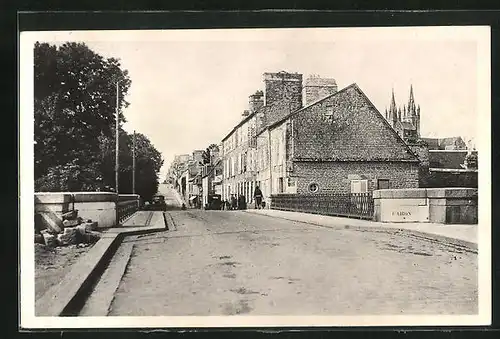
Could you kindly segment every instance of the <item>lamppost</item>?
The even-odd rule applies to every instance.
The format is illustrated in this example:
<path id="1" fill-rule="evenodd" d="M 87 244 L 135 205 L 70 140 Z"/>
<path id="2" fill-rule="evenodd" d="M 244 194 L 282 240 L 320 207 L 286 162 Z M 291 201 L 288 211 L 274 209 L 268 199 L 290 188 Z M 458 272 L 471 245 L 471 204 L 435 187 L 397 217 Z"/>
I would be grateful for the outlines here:
<path id="1" fill-rule="evenodd" d="M 119 202 L 119 83 L 119 79 L 116 83 L 116 112 L 115 135 L 115 184 L 116 202 L 115 206 L 116 218 L 116 224 L 118 227 L 120 223 L 119 216 L 119 210 L 118 206 Z"/>
<path id="2" fill-rule="evenodd" d="M 132 190 L 134 195 L 136 192 L 135 185 L 137 184 L 135 183 L 136 179 L 135 175 L 136 173 L 136 149 L 135 151 L 136 145 L 136 133 L 134 129 L 133 138 L 133 166 L 132 185 Z"/>

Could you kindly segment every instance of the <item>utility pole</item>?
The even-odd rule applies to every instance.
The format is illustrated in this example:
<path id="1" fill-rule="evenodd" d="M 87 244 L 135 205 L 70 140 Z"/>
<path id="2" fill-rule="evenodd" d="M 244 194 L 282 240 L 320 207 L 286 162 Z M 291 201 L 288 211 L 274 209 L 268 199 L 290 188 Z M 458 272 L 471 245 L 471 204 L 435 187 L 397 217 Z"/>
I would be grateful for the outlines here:
<path id="1" fill-rule="evenodd" d="M 115 207 L 116 217 L 116 225 L 119 226 L 119 210 L 118 206 L 119 200 L 119 80 L 116 83 L 116 111 L 115 144 L 115 181 L 116 203 Z"/>
<path id="2" fill-rule="evenodd" d="M 136 192 L 135 186 L 136 176 L 136 133 L 134 129 L 133 138 L 133 170 L 132 185 L 132 189 L 134 195 Z"/>

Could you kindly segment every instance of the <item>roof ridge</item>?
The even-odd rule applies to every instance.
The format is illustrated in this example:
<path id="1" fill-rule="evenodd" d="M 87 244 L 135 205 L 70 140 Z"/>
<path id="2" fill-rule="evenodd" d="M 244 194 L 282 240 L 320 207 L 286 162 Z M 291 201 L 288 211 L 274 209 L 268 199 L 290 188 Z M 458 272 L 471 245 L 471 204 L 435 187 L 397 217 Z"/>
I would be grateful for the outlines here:
<path id="1" fill-rule="evenodd" d="M 281 123 L 287 119 L 300 112 L 310 107 L 336 95 L 341 93 L 345 91 L 349 88 L 354 86 L 358 87 L 356 83 L 353 83 L 349 85 L 334 93 L 328 95 L 305 106 L 298 109 L 286 115 L 286 116 L 263 129 L 261 132 L 268 128 L 271 128 Z"/>

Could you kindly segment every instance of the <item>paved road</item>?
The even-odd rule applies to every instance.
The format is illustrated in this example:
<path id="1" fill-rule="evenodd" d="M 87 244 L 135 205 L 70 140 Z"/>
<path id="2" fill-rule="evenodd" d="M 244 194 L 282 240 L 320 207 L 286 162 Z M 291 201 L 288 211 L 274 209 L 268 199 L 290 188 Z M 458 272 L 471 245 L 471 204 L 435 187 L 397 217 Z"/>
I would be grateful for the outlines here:
<path id="1" fill-rule="evenodd" d="M 239 211 L 210 211 L 189 210 L 170 212 L 177 226 L 177 230 L 138 237 L 135 241 L 131 259 L 113 300 L 109 315 L 136 316 L 237 315 L 350 315 L 373 314 L 473 314 L 478 312 L 477 255 L 389 231 L 372 231 L 336 230 Z"/>
<path id="2" fill-rule="evenodd" d="M 181 207 L 181 202 L 179 201 L 180 197 L 178 193 L 174 190 L 170 184 L 160 184 L 158 188 L 158 193 L 164 195 L 166 204 L 171 208 L 177 208 Z"/>

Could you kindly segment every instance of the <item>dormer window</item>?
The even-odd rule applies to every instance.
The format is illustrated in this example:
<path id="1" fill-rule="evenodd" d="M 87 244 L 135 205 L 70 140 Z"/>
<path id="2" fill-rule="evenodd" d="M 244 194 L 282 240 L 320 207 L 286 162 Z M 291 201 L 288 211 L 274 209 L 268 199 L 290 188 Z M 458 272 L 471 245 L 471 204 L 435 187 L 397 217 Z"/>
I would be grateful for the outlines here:
<path id="1" fill-rule="evenodd" d="M 329 106 L 326 106 L 325 114 L 325 118 L 330 121 L 333 121 L 334 117 L 334 109 L 332 105 L 327 105 Z"/>

